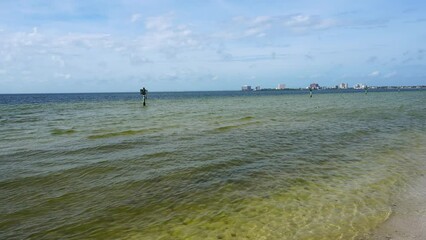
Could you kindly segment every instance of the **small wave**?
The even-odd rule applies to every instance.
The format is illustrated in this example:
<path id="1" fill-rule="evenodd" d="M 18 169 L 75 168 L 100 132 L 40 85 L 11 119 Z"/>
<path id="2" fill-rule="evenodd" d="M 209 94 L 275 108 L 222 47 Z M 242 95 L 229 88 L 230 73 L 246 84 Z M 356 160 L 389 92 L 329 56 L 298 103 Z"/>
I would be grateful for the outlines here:
<path id="1" fill-rule="evenodd" d="M 74 129 L 60 129 L 56 128 L 52 130 L 51 129 L 51 134 L 54 135 L 63 135 L 72 134 L 76 132 Z"/>
<path id="2" fill-rule="evenodd" d="M 30 123 L 37 122 L 41 120 L 41 118 L 37 117 L 32 117 L 18 116 L 16 117 L 6 118 L 3 120 L 7 123 Z"/>
<path id="3" fill-rule="evenodd" d="M 235 129 L 243 128 L 244 127 L 258 123 L 260 122 L 249 122 L 249 123 L 234 125 L 229 125 L 215 128 L 215 129 L 212 131 L 216 133 L 220 132 L 224 132 L 229 131 Z"/>
<path id="4" fill-rule="evenodd" d="M 159 151 L 161 152 L 157 152 L 150 154 L 148 154 L 143 157 L 145 157 L 149 159 L 156 158 L 160 158 L 170 156 L 174 154 L 176 154 L 176 152 L 170 151 Z"/>
<path id="5" fill-rule="evenodd" d="M 247 117 L 243 117 L 238 120 L 242 121 L 246 121 L 251 120 L 255 117 L 251 116 L 245 116 Z"/>
<path id="6" fill-rule="evenodd" d="M 243 125 L 228 125 L 230 126 L 225 126 L 216 128 L 214 131 L 221 132 L 237 128 L 241 127 Z"/>
<path id="7" fill-rule="evenodd" d="M 109 133 L 92 135 L 88 136 L 88 139 L 96 139 L 109 138 L 127 136 L 134 135 L 151 133 L 159 131 L 159 129 L 154 128 L 152 129 L 134 130 L 129 130 L 117 132 L 111 132 Z"/>

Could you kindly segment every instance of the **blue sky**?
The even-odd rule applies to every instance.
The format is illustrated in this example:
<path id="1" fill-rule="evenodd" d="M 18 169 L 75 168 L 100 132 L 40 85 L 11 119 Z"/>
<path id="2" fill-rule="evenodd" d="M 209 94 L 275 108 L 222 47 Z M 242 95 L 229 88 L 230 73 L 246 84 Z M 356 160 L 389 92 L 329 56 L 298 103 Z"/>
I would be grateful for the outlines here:
<path id="1" fill-rule="evenodd" d="M 273 88 L 282 83 L 289 87 L 304 87 L 313 82 L 326 86 L 333 86 L 343 82 L 352 86 L 357 83 L 372 85 L 426 85 L 426 1 L 403 0 L 317 1 L 282 1 L 250 0 L 245 1 L 215 0 L 189 0 L 185 1 L 151 0 L 82 1 L 72 0 L 1 0 L 0 5 L 0 93 L 67 92 L 121 92 L 136 91 L 143 86 L 153 91 L 232 90 L 238 90 L 244 84 L 266 88 Z"/>

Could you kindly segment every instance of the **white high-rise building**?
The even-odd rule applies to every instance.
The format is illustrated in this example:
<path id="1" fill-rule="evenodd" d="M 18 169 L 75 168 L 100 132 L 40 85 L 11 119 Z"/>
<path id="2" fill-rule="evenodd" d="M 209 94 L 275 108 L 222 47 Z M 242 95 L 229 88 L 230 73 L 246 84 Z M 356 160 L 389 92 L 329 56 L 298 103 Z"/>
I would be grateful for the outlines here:
<path id="1" fill-rule="evenodd" d="M 348 87 L 348 83 L 341 83 L 339 86 L 340 89 L 347 89 Z"/>
<path id="2" fill-rule="evenodd" d="M 286 85 L 285 87 L 285 84 L 278 84 L 277 88 L 275 89 L 281 90 L 285 89 Z"/>
<path id="3" fill-rule="evenodd" d="M 242 91 L 252 91 L 252 89 L 250 85 L 243 85 L 242 87 Z"/>
<path id="4" fill-rule="evenodd" d="M 354 89 L 363 89 L 367 87 L 365 86 L 367 85 L 363 84 L 357 83 L 359 84 L 354 85 Z"/>

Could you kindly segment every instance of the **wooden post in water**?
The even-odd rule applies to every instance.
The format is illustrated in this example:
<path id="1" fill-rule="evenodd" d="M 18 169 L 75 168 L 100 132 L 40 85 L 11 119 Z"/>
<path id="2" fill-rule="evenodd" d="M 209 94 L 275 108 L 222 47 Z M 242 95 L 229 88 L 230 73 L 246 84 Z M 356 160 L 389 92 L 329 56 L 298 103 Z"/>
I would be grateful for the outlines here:
<path id="1" fill-rule="evenodd" d="M 310 98 L 312 98 L 312 89 L 313 88 L 309 87 Z"/>
<path id="2" fill-rule="evenodd" d="M 143 106 L 147 106 L 146 105 L 147 92 L 148 92 L 145 88 L 144 86 L 141 90 L 140 88 L 140 94 L 142 95 L 143 99 Z"/>

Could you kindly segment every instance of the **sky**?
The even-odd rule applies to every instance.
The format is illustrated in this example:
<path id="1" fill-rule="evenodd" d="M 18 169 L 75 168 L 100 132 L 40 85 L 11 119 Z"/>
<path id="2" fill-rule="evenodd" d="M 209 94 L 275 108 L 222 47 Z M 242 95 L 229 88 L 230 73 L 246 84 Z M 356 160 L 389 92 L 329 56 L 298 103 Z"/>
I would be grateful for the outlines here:
<path id="1" fill-rule="evenodd" d="M 240 90 L 242 85 L 259 86 L 263 88 L 275 88 L 279 83 L 291 88 L 307 87 L 310 83 L 317 83 L 321 86 L 334 86 L 344 82 L 352 86 L 360 82 L 371 86 L 396 85 L 426 85 L 426 0 L 362 0 L 356 1 L 334 0 L 311 1 L 301 0 L 248 0 L 244 1 L 230 0 L 117 0 L 113 1 L 97 0 L 0 0 L 0 93 L 56 93 L 79 92 L 137 92 L 143 86 L 152 91 Z"/>

